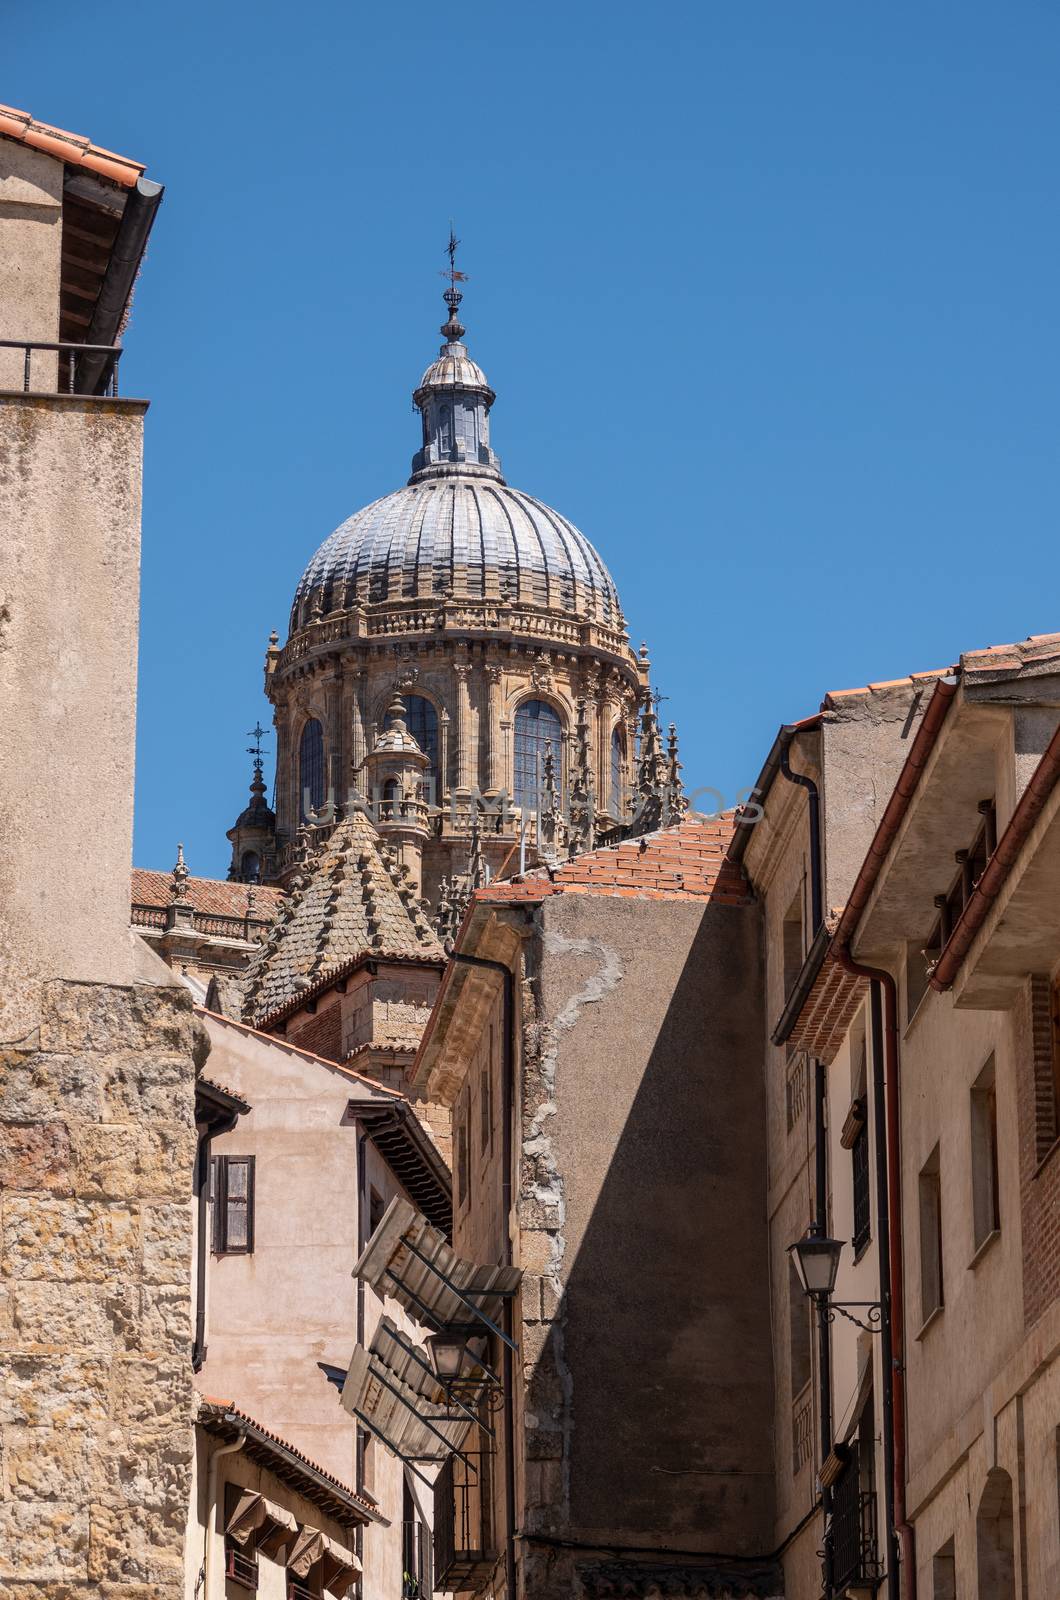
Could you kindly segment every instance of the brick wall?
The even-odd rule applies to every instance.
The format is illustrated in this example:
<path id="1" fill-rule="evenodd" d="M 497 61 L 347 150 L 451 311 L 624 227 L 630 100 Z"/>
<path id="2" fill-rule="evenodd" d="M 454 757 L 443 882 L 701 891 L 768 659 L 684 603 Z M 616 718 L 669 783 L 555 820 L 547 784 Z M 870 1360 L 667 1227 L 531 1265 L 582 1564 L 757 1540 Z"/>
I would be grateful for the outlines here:
<path id="1" fill-rule="evenodd" d="M 1053 1085 L 1051 994 L 1049 979 L 1042 974 L 1031 975 L 1016 1008 L 1016 1048 L 1021 1220 L 1025 1322 L 1030 1327 L 1060 1295 L 1060 1150 L 1056 1143 L 1056 1116 Z"/>
<path id="2" fill-rule="evenodd" d="M 336 998 L 334 1002 L 325 1006 L 314 1015 L 302 1013 L 288 1025 L 284 1036 L 289 1043 L 331 1061 L 339 1062 L 342 1058 L 341 1017 L 341 1007 Z"/>
<path id="3" fill-rule="evenodd" d="M 180 1600 L 183 1589 L 183 1549 L 193 1445 L 190 1359 L 194 1053 L 206 1047 L 184 988 L 118 987 L 57 981 L 45 985 L 39 1033 L 31 1046 L 0 1050 L 0 1449 L 0 1592 L 9 1600 L 67 1600 L 82 1594 L 112 1600 Z"/>

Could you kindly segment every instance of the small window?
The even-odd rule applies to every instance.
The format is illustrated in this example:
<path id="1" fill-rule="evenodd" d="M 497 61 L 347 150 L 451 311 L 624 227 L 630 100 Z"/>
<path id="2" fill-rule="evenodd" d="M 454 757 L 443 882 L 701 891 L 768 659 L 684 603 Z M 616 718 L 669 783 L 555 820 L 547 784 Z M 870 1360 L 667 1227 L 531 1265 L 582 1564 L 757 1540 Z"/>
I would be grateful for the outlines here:
<path id="1" fill-rule="evenodd" d="M 492 1140 L 493 1107 L 492 1102 L 492 1069 L 494 1028 L 491 1024 L 489 1031 L 488 1054 L 480 1072 L 480 1148 L 482 1152 L 486 1151 Z"/>
<path id="2" fill-rule="evenodd" d="M 254 1246 L 254 1156 L 221 1156 L 213 1157 L 214 1235 L 214 1250 L 216 1254 L 252 1253 Z"/>
<path id="3" fill-rule="evenodd" d="M 951 1537 L 933 1557 L 933 1579 L 931 1600 L 956 1600 L 955 1549 L 955 1540 Z"/>
<path id="4" fill-rule="evenodd" d="M 243 854 L 240 870 L 241 879 L 245 883 L 257 883 L 260 878 L 260 859 L 257 853 L 252 851 L 248 851 Z"/>
<path id="5" fill-rule="evenodd" d="M 617 724 L 612 733 L 610 751 L 610 814 L 618 820 L 624 816 L 624 788 L 623 777 L 625 765 L 625 740 L 621 726 Z"/>
<path id="6" fill-rule="evenodd" d="M 466 1095 L 459 1114 L 455 1137 L 455 1157 L 458 1205 L 464 1205 L 468 1197 L 470 1181 L 468 1113 Z"/>
<path id="7" fill-rule="evenodd" d="M 921 1267 L 921 1324 L 944 1305 L 944 1293 L 940 1148 L 937 1143 L 919 1175 L 920 1237 Z"/>
<path id="8" fill-rule="evenodd" d="M 990 1057 L 971 1089 L 971 1129 L 974 1245 L 977 1251 L 992 1234 L 998 1231 L 1001 1226 L 999 1192 L 997 1116 L 994 1056 Z"/>
<path id="9" fill-rule="evenodd" d="M 802 893 L 800 889 L 785 914 L 782 931 L 783 985 L 785 1000 L 789 997 L 803 965 L 803 928 Z"/>
<path id="10" fill-rule="evenodd" d="M 374 1234 L 385 1213 L 386 1203 L 376 1188 L 370 1186 L 369 1199 L 369 1237 Z"/>

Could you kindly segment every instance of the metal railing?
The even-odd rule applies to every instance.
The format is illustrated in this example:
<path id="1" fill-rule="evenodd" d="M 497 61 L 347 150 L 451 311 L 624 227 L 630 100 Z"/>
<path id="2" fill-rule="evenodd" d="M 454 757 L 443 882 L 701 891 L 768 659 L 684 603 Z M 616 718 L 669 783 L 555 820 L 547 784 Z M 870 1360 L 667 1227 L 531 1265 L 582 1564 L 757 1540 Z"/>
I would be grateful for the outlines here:
<path id="1" fill-rule="evenodd" d="M 882 1565 L 878 1558 L 875 1493 L 862 1490 L 858 1467 L 858 1457 L 855 1451 L 845 1472 L 832 1490 L 831 1548 L 833 1581 L 837 1592 L 842 1593 L 845 1587 L 853 1583 L 875 1584 L 882 1578 Z"/>
<path id="2" fill-rule="evenodd" d="M 225 1549 L 225 1578 L 243 1588 L 256 1591 L 259 1583 L 259 1572 L 256 1554 L 248 1554 L 233 1542 L 226 1540 Z"/>
<path id="3" fill-rule="evenodd" d="M 447 1458 L 436 1477 L 434 1488 L 434 1561 L 436 1590 L 457 1590 L 468 1586 L 466 1582 L 490 1568 L 494 1560 L 490 1498 L 490 1459 L 488 1452 L 465 1451 Z"/>
<path id="4" fill-rule="evenodd" d="M 118 393 L 118 369 L 123 347 L 119 345 L 102 345 L 67 342 L 49 342 L 0 339 L 0 349 L 15 349 L 23 352 L 23 392 L 32 390 L 32 357 L 34 352 L 48 352 L 58 354 L 58 382 L 56 391 L 69 393 L 96 392 L 98 381 L 91 391 L 82 391 L 77 386 L 78 359 L 89 355 L 107 357 L 101 368 L 107 374 L 102 390 L 102 394 L 116 397 Z"/>
<path id="5" fill-rule="evenodd" d="M 792 1406 L 792 1465 L 793 1475 L 797 1475 L 811 1459 L 813 1447 L 813 1411 L 812 1392 L 808 1384 Z"/>
<path id="6" fill-rule="evenodd" d="M 403 1583 L 402 1600 L 430 1600 L 432 1589 L 429 1531 L 423 1523 L 417 1520 L 405 1520 L 402 1525 L 403 1567 Z"/>

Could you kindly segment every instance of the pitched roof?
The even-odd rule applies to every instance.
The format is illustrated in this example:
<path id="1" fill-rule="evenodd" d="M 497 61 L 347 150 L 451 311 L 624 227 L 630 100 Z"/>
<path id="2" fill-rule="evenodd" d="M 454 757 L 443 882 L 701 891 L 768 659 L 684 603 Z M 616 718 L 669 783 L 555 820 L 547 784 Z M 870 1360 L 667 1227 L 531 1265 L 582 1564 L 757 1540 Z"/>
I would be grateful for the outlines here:
<path id="1" fill-rule="evenodd" d="M 266 1033 L 234 1018 L 218 1013 L 203 1005 L 195 1005 L 196 1012 L 215 1022 L 234 1029 L 241 1033 L 259 1039 L 270 1046 L 313 1063 L 322 1065 L 366 1087 L 386 1099 L 408 1104 L 408 1096 L 401 1091 L 366 1076 L 350 1066 L 319 1055 L 273 1034 Z"/>
<path id="2" fill-rule="evenodd" d="M 337 977 L 362 955 L 444 962 L 443 951 L 411 887 L 364 811 L 357 810 L 340 822 L 309 864 L 301 887 L 293 887 L 260 952 L 252 960 L 246 972 L 244 1017 L 259 1027 L 322 987 L 330 975 Z"/>
<path id="3" fill-rule="evenodd" d="M 143 164 L 94 144 L 85 136 L 73 133 L 36 120 L 28 113 L 0 103 L 0 135 L 7 136 L 62 160 L 69 165 L 82 166 L 127 187 L 132 187 L 146 170 Z"/>
<path id="4" fill-rule="evenodd" d="M 244 1453 L 312 1501 L 337 1521 L 345 1524 L 373 1522 L 389 1525 L 375 1503 L 343 1483 L 296 1448 L 227 1400 L 201 1395 L 197 1419 L 199 1426 L 229 1441 L 245 1435 Z"/>
<path id="5" fill-rule="evenodd" d="M 741 869 L 725 855 L 734 830 L 734 817 L 730 812 L 713 818 L 690 813 L 677 825 L 586 853 L 553 869 L 540 869 L 515 880 L 493 883 L 477 891 L 472 902 L 538 901 L 556 893 L 590 893 L 618 897 L 709 900 L 729 904 L 745 904 L 751 897 Z"/>
<path id="6" fill-rule="evenodd" d="M 248 890 L 253 887 L 253 912 L 262 920 L 271 917 L 283 899 L 283 891 L 275 888 L 189 876 L 187 883 L 188 898 L 195 913 L 243 918 L 247 914 Z M 163 907 L 169 906 L 173 881 L 171 872 L 134 868 L 131 875 L 131 901 L 134 906 Z"/>

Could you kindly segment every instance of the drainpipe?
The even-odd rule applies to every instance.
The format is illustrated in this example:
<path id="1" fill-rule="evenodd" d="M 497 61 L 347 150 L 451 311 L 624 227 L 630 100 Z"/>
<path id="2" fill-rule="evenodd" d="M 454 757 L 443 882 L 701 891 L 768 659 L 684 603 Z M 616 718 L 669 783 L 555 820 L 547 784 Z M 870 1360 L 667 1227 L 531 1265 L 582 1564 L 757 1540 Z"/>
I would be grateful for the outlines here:
<path id="1" fill-rule="evenodd" d="M 856 963 L 845 944 L 836 949 L 836 958 L 847 973 L 871 980 L 870 1014 L 873 1068 L 874 1145 L 876 1176 L 880 1273 L 883 1436 L 887 1538 L 887 1600 L 899 1600 L 904 1587 L 906 1600 L 917 1600 L 914 1531 L 906 1517 L 906 1431 L 901 1192 L 900 1177 L 900 1106 L 896 984 L 888 972 Z M 900 1584 L 898 1551 L 900 1540 L 904 1583 Z"/>
<path id="2" fill-rule="evenodd" d="M 823 918 L 823 869 L 821 843 L 819 791 L 815 782 L 805 774 L 796 772 L 790 766 L 789 755 L 794 729 L 780 747 L 780 770 L 785 779 L 804 788 L 807 792 L 810 848 L 810 873 L 812 938 L 819 932 Z M 823 1061 L 814 1057 L 815 1175 L 815 1229 L 823 1237 L 828 1234 L 827 1219 L 826 1075 Z M 822 1463 L 832 1450 L 832 1387 L 830 1333 L 822 1302 L 818 1307 L 818 1339 L 820 1446 Z M 832 1489 L 821 1486 L 821 1501 L 825 1527 L 824 1550 L 824 1600 L 832 1600 L 833 1588 L 832 1547 L 829 1526 L 832 1507 Z"/>
<path id="3" fill-rule="evenodd" d="M 514 975 L 504 963 L 455 951 L 451 958 L 455 962 L 495 972 L 501 976 L 503 988 L 502 1059 L 502 1208 L 505 1219 L 505 1266 L 513 1263 L 512 1214 L 513 1117 L 514 1113 Z M 510 1346 L 504 1343 L 502 1350 L 505 1434 L 505 1505 L 506 1527 L 505 1555 L 507 1600 L 517 1600 L 515 1544 L 516 1511 L 515 1474 L 514 1359 Z M 514 1314 L 512 1297 L 506 1297 L 503 1303 L 503 1330 L 508 1340 L 514 1340 Z"/>
<path id="4" fill-rule="evenodd" d="M 223 1600 L 223 1588 L 216 1583 L 216 1564 L 211 1558 L 215 1547 L 214 1526 L 216 1519 L 218 1493 L 217 1489 L 218 1463 L 222 1457 L 241 1451 L 246 1441 L 246 1430 L 241 1429 L 237 1439 L 213 1451 L 209 1462 L 205 1534 L 204 1539 L 203 1584 L 204 1600 Z"/>
<path id="5" fill-rule="evenodd" d="M 356 1145 L 358 1205 L 358 1254 L 363 1253 L 368 1237 L 367 1221 L 369 1214 L 367 1171 L 367 1134 L 359 1127 Z M 358 1346 L 365 1348 L 365 1285 L 363 1279 L 358 1276 L 356 1294 L 356 1322 Z M 356 1459 L 356 1487 L 359 1493 L 364 1489 L 364 1435 L 362 1427 L 358 1424 Z M 355 1551 L 363 1568 L 364 1545 L 364 1524 L 358 1523 L 355 1535 Z"/>

